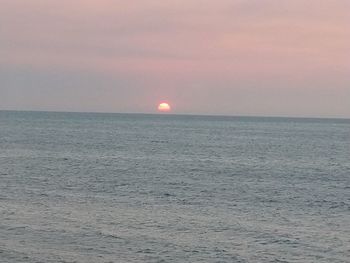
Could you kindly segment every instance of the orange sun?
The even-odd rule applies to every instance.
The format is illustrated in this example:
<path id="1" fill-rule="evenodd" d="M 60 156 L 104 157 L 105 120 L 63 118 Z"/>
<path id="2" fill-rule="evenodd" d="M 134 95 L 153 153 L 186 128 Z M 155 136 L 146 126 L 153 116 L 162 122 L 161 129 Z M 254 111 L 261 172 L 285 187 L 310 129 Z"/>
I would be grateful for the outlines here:
<path id="1" fill-rule="evenodd" d="M 160 103 L 158 106 L 158 111 L 163 112 L 169 112 L 171 109 L 170 105 L 168 103 L 162 102 L 164 103 Z"/>

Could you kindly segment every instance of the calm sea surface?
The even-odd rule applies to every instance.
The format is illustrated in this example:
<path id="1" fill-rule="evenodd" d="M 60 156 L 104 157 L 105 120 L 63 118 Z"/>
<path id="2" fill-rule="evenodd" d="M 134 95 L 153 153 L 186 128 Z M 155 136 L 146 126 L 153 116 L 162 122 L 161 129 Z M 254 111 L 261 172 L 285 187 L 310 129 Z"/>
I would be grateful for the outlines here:
<path id="1" fill-rule="evenodd" d="M 350 262 L 350 120 L 184 116 L 162 115 L 19 112 L 0 112 L 0 263 L 73 262 L 85 263 L 113 262 Z"/>

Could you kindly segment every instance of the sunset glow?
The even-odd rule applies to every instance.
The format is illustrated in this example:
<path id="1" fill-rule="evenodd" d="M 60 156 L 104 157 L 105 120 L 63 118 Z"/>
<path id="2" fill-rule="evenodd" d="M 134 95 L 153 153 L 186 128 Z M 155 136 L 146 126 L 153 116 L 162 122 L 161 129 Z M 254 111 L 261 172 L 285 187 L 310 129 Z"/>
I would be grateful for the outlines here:
<path id="1" fill-rule="evenodd" d="M 172 109 L 171 108 L 169 104 L 164 102 L 165 103 L 160 103 L 158 107 L 158 111 L 163 112 L 168 112 Z"/>
<path id="2" fill-rule="evenodd" d="M 311 1 L 299 0 L 227 0 L 215 1 L 205 0 L 167 1 L 75 0 L 45 1 L 1 0 L 0 17 L 1 32 L 0 51 L 0 109 L 14 109 L 69 111 L 88 111 L 150 113 L 155 112 L 162 100 L 171 99 L 170 104 L 176 103 L 176 114 L 252 115 L 259 116 L 350 117 L 350 11 L 350 0 Z M 158 111 L 170 111 L 166 108 Z"/>

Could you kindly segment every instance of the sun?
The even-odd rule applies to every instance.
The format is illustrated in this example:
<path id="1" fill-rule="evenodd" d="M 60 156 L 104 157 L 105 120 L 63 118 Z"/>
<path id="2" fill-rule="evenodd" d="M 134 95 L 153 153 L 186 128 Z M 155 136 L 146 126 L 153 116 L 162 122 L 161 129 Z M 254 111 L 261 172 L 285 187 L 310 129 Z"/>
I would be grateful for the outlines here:
<path id="1" fill-rule="evenodd" d="M 163 112 L 169 112 L 171 109 L 170 105 L 167 103 L 163 102 L 159 104 L 158 107 L 158 111 Z"/>

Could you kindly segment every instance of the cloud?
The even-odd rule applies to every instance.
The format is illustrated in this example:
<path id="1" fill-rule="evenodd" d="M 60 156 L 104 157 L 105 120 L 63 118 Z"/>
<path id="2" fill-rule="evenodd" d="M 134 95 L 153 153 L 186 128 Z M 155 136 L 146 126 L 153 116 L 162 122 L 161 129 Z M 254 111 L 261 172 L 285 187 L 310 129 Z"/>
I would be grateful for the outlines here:
<path id="1" fill-rule="evenodd" d="M 147 94 L 147 90 L 154 96 L 158 93 L 168 96 L 181 97 L 186 91 L 198 94 L 194 87 L 201 83 L 202 91 L 208 94 L 213 94 L 219 89 L 225 91 L 214 97 L 225 97 L 225 92 L 231 97 L 241 93 L 227 91 L 249 86 L 250 80 L 255 79 L 264 86 L 280 87 L 292 89 L 308 89 L 308 85 L 301 84 L 300 80 L 318 83 L 320 79 L 330 84 L 329 89 L 343 90 L 349 83 L 348 72 L 350 68 L 350 13 L 350 2 L 345 0 L 323 1 L 231 0 L 212 1 L 206 0 L 153 1 L 145 0 L 128 2 L 116 0 L 65 0 L 57 1 L 35 0 L 30 1 L 14 0 L 2 0 L 0 12 L 0 66 L 23 73 L 23 68 L 37 72 L 57 71 L 63 74 L 88 74 L 118 81 L 128 79 L 141 94 Z M 32 73 L 38 77 L 41 73 Z M 280 80 L 286 80 L 282 85 Z"/>

